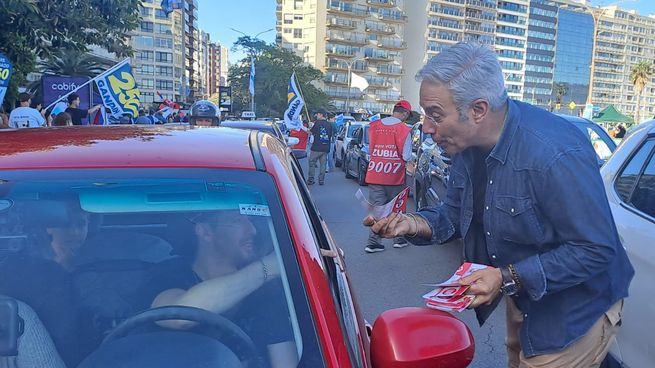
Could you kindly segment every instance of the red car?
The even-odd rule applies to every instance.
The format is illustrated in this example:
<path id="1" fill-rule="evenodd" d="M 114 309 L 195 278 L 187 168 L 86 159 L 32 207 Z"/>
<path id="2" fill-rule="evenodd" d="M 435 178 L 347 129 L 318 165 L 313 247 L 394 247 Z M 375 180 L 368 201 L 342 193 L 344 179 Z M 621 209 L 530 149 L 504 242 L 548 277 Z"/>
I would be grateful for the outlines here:
<path id="1" fill-rule="evenodd" d="M 4 326 L 0 355 L 15 356 L 18 367 L 401 367 L 466 367 L 474 357 L 474 341 L 466 325 L 449 314 L 424 308 L 392 309 L 380 315 L 370 330 L 360 312 L 345 269 L 344 260 L 304 185 L 300 171 L 279 140 L 261 132 L 219 128 L 115 126 L 26 129 L 1 132 L 0 161 L 0 326 Z"/>

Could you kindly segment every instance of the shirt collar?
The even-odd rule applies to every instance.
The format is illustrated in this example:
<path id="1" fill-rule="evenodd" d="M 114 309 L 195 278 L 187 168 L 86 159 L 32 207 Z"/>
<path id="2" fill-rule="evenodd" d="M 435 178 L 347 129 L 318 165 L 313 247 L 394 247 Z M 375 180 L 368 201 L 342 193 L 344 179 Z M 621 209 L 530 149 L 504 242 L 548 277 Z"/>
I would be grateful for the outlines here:
<path id="1" fill-rule="evenodd" d="M 505 164 L 510 146 L 511 146 L 512 141 L 519 124 L 521 114 L 518 106 L 516 102 L 508 98 L 507 103 L 507 111 L 502 131 L 498 141 L 489 156 L 494 158 L 504 164 Z"/>

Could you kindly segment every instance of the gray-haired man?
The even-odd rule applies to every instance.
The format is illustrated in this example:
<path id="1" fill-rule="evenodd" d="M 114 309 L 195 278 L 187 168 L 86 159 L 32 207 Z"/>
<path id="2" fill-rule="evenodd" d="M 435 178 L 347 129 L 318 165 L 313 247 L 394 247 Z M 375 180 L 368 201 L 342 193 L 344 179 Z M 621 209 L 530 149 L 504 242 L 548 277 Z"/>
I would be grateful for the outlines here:
<path id="1" fill-rule="evenodd" d="M 467 293 L 477 295 L 473 305 L 482 324 L 504 294 L 507 304 L 507 353 L 510 367 L 597 367 L 601 363 L 618 328 L 623 306 L 634 271 L 619 240 L 599 173 L 595 153 L 589 142 L 576 127 L 556 115 L 524 103 L 508 99 L 499 62 L 493 51 L 481 45 L 459 43 L 445 50 L 430 60 L 416 75 L 420 82 L 420 103 L 425 113 L 423 130 L 454 158 L 444 205 L 408 215 L 395 214 L 376 222 L 371 217 L 364 220 L 376 232 L 387 237 L 404 235 L 415 244 L 443 243 L 455 238 L 464 238 L 464 260 L 491 266 L 462 280 L 462 285 L 471 285 Z"/>

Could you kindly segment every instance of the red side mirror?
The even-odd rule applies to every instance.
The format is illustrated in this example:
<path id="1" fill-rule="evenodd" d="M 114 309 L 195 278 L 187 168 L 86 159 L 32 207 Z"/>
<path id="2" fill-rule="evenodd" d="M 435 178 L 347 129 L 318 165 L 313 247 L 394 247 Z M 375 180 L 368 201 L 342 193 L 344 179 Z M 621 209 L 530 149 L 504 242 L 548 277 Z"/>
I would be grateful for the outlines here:
<path id="1" fill-rule="evenodd" d="M 467 367 L 473 359 L 475 349 L 473 336 L 467 326 L 462 322 L 446 312 L 424 308 L 399 308 L 384 312 L 376 320 L 373 327 L 371 342 L 371 360 L 374 368 L 434 368 L 438 367 L 459 368 Z"/>

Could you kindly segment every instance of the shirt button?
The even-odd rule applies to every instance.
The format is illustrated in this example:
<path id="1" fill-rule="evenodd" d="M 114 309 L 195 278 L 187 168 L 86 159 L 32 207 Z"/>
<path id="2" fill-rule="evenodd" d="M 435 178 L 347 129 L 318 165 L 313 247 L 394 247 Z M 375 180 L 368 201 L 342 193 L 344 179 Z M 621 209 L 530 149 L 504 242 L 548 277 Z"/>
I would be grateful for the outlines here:
<path id="1" fill-rule="evenodd" d="M 496 259 L 496 255 L 492 255 L 491 257 L 492 259 Z"/>
<path id="2" fill-rule="evenodd" d="M 491 233 L 490 232 L 486 232 L 487 236 L 491 236 Z"/>
<path id="3" fill-rule="evenodd" d="M 493 180 L 490 180 L 489 183 L 490 185 L 493 184 Z"/>
<path id="4" fill-rule="evenodd" d="M 513 208 L 511 208 L 510 212 L 513 213 L 515 212 L 515 209 Z"/>
<path id="5" fill-rule="evenodd" d="M 526 318 L 528 317 L 528 314 L 524 314 L 523 317 Z"/>
<path id="6" fill-rule="evenodd" d="M 485 210 L 489 210 L 489 207 L 487 206 L 486 205 Z"/>

